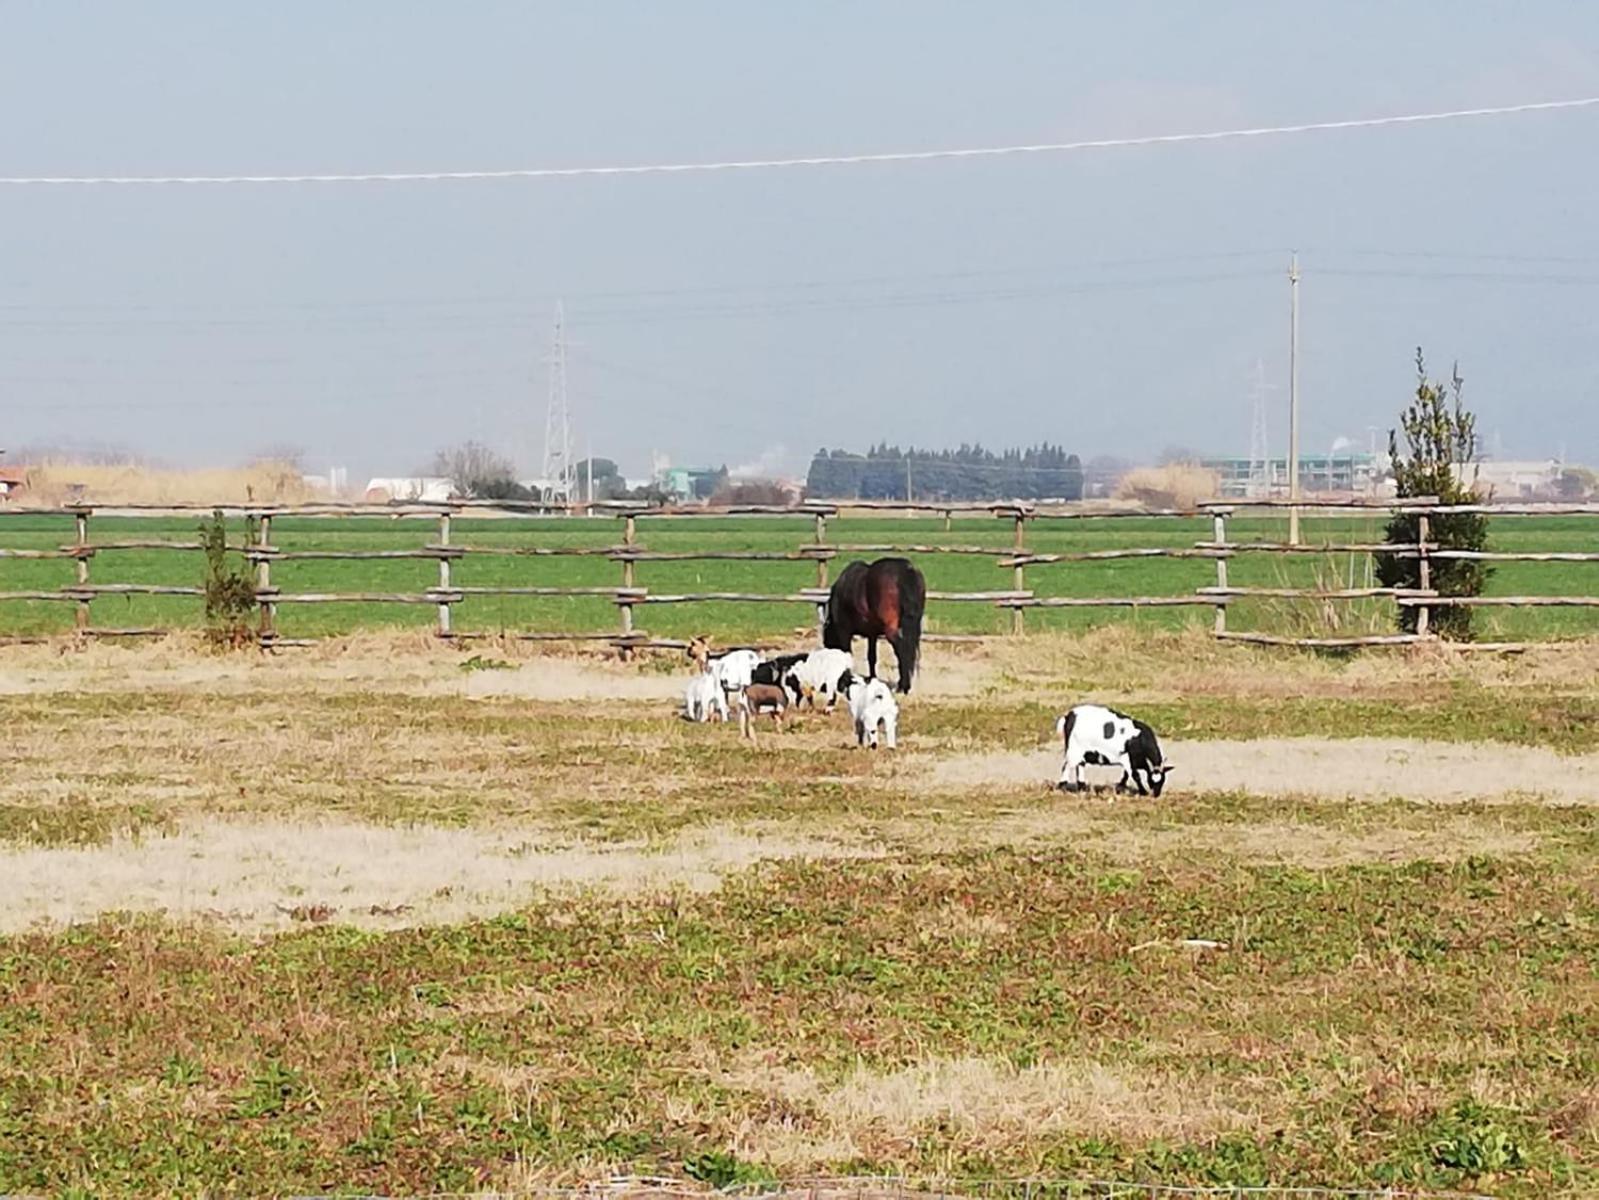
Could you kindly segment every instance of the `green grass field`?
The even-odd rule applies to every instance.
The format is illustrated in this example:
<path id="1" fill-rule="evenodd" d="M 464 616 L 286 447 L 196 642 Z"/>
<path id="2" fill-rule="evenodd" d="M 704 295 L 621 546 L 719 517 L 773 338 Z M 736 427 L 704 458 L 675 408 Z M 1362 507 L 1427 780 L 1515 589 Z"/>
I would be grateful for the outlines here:
<path id="1" fill-rule="evenodd" d="M 1179 595 L 1216 582 L 1210 560 L 1153 559 L 1030 566 L 1026 584 L 1040 596 Z M 640 521 L 639 541 L 656 552 L 791 550 L 813 538 L 809 518 L 664 518 Z M 615 608 L 607 598 L 472 597 L 455 607 L 454 628 L 463 631 L 607 631 L 617 627 Z M 1027 547 L 1038 552 L 1189 546 L 1212 535 L 1209 520 L 1115 519 L 1038 521 L 1027 528 Z M 782 593 L 815 584 L 811 562 L 640 562 L 636 582 L 657 592 L 724 591 Z M 781 635 L 814 619 L 806 605 L 712 604 L 641 606 L 636 624 L 653 634 L 677 636 L 708 630 L 725 639 Z M 275 563 L 272 581 L 286 592 L 418 592 L 438 582 L 436 564 L 422 560 Z M 432 520 L 300 518 L 276 520 L 272 540 L 283 550 L 419 548 L 436 537 Z M 452 568 L 457 586 L 612 586 L 620 583 L 620 567 L 602 558 L 467 557 Z M 829 523 L 829 540 L 836 543 L 994 545 L 997 554 L 1008 551 L 1013 529 L 1007 520 L 967 517 L 945 532 L 941 519 L 838 519 Z M 457 520 L 452 539 L 465 545 L 606 546 L 622 539 L 618 519 Z M 1368 586 L 1369 556 L 1348 554 L 1294 558 L 1256 553 L 1231 560 L 1230 584 Z M 435 618 L 429 606 L 319 604 L 282 607 L 278 628 L 286 636 L 316 636 L 384 626 L 426 626 Z M 201 565 L 195 552 L 104 551 L 92 563 L 92 582 L 197 584 Z M 1491 547 L 1506 550 L 1594 550 L 1599 524 L 1580 518 L 1501 518 L 1493 524 Z M 1599 610 L 1530 609 L 1478 613 L 1482 635 L 1512 640 L 1572 636 L 1599 631 Z M 1489 594 L 1594 594 L 1599 564 L 1501 564 L 1490 583 Z M 199 622 L 199 603 L 188 598 L 114 597 L 94 601 L 93 620 L 99 627 L 192 626 Z M 1157 629 L 1211 622 L 1210 609 L 1031 611 L 1026 616 L 1029 629 L 1080 629 L 1126 620 Z M 1011 572 L 980 556 L 926 554 L 915 556 L 935 591 L 1001 590 L 1011 587 Z M 1320 605 L 1248 600 L 1233 606 L 1231 629 L 1307 633 L 1328 631 Z M 10 549 L 42 549 L 64 545 L 74 538 L 69 517 L 15 516 L 0 522 L 0 542 Z M 90 539 L 192 539 L 197 519 L 95 517 Z M 0 635 L 65 631 L 72 626 L 72 605 L 53 602 L 0 603 Z M 0 591 L 54 589 L 74 581 L 72 561 L 0 559 Z M 998 633 L 1009 629 L 1009 614 L 983 604 L 944 603 L 932 608 L 931 630 L 943 633 Z M 1375 541 L 1382 537 L 1379 517 L 1307 520 L 1306 540 Z M 1394 609 L 1385 602 L 1339 604 L 1339 632 L 1389 632 Z M 1228 523 L 1234 540 L 1284 540 L 1284 520 L 1253 516 Z"/>
<path id="2" fill-rule="evenodd" d="M 844 720 L 810 713 L 752 743 L 677 716 L 685 664 L 667 653 L 633 662 L 496 647 L 493 656 L 408 635 L 354 637 L 283 656 L 209 651 L 198 641 L 0 649 L 7 770 L 0 778 L 0 1192 L 66 1196 L 507 1194 L 634 1173 L 714 1186 L 837 1174 L 1128 1181 L 1158 1187 L 1442 1188 L 1526 1200 L 1599 1189 L 1599 644 L 1521 656 L 1311 656 L 1215 643 L 1199 630 L 1134 637 L 1102 632 L 930 649 L 892 754 L 853 750 Z M 1056 793 L 1055 712 L 1090 696 L 1152 719 L 1180 768 L 1161 799 Z M 986 1192 L 994 1200 L 1111 1194 L 1083 1187 Z"/>

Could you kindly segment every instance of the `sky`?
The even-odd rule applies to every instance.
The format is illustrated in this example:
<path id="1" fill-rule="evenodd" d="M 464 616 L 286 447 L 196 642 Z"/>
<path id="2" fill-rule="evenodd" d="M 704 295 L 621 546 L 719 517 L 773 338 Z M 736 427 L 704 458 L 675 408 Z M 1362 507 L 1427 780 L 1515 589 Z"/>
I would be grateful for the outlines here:
<path id="1" fill-rule="evenodd" d="M 1257 375 L 1264 380 L 1271 448 L 1287 444 L 1290 251 L 1300 254 L 1302 450 L 1379 440 L 1411 393 L 1418 345 L 1440 375 L 1457 359 L 1490 453 L 1599 462 L 1599 107 L 1421 125 L 1033 156 L 736 172 L 489 181 L 158 187 L 0 187 L 0 445 L 122 450 L 170 465 L 227 465 L 293 447 L 312 471 L 343 464 L 353 478 L 418 472 L 439 448 L 472 438 L 494 445 L 532 475 L 541 467 L 553 315 L 565 303 L 574 445 L 645 475 L 655 451 L 675 462 L 797 474 L 817 447 L 1061 444 L 1081 455 L 1152 461 L 1171 450 L 1247 454 Z M 194 0 L 0 0 L 0 176 L 411 172 L 793 157 L 1146 136 L 1599 96 L 1599 5 L 1338 1 L 1295 4 L 832 2 L 797 4 L 355 0 L 226 6 Z"/>

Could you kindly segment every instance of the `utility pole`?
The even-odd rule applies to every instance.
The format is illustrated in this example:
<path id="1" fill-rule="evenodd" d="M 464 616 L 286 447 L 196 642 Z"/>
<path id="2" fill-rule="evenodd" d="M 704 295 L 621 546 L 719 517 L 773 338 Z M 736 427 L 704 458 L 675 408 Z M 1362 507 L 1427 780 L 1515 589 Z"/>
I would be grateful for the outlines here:
<path id="1" fill-rule="evenodd" d="M 1300 515 L 1297 503 L 1300 497 L 1299 466 L 1299 401 L 1298 378 L 1299 318 L 1299 284 L 1300 276 L 1297 252 L 1292 255 L 1289 273 L 1291 298 L 1290 387 L 1290 409 L 1288 463 L 1290 508 L 1289 543 L 1297 546 L 1300 540 Z"/>
<path id="2" fill-rule="evenodd" d="M 907 504 L 911 504 L 913 497 L 912 487 L 911 460 L 909 453 L 907 453 L 904 460 L 906 479 L 906 500 Z"/>
<path id="3" fill-rule="evenodd" d="M 586 472 L 587 476 L 586 485 L 586 500 L 588 505 L 592 506 L 594 499 L 592 442 L 590 437 L 586 442 L 587 447 L 586 462 Z"/>

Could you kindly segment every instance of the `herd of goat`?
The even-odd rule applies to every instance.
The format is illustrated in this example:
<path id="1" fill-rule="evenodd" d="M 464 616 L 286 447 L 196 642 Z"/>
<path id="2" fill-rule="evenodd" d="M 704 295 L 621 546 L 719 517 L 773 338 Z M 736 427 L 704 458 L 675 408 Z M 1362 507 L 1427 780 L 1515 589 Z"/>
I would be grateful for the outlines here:
<path id="1" fill-rule="evenodd" d="M 790 709 L 823 707 L 829 714 L 843 698 L 853 719 L 857 744 L 875 749 L 881 743 L 891 750 L 897 745 L 898 704 L 888 685 L 881 678 L 857 676 L 849 651 L 827 648 L 763 658 L 756 650 L 740 648 L 713 654 L 706 639 L 697 637 L 688 647 L 688 656 L 700 668 L 686 689 L 684 700 L 685 716 L 692 721 L 730 720 L 735 713 L 744 737 L 753 738 L 756 718 L 769 715 L 779 726 Z"/>
<path id="2" fill-rule="evenodd" d="M 753 739 L 756 719 L 769 715 L 779 727 L 789 712 L 807 706 L 832 712 L 842 698 L 852 718 L 857 746 L 896 748 L 899 706 L 889 685 L 873 674 L 859 676 L 849 651 L 827 648 L 764 657 L 754 649 L 740 648 L 713 652 L 706 638 L 696 637 L 686 652 L 697 668 L 684 694 L 684 717 L 697 722 L 738 720 L 742 736 Z M 1055 731 L 1062 740 L 1065 758 L 1057 787 L 1064 791 L 1079 792 L 1087 786 L 1084 771 L 1089 766 L 1120 768 L 1123 773 L 1115 791 L 1135 790 L 1140 795 L 1160 796 L 1172 764 L 1163 755 L 1154 731 L 1145 722 L 1101 705 L 1079 704 L 1059 717 Z"/>

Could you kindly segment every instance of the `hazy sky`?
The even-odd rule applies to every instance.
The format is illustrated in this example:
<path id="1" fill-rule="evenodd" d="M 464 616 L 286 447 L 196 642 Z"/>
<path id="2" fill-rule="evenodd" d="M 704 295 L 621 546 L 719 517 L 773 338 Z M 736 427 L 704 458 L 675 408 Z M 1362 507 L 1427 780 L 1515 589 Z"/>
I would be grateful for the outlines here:
<path id="1" fill-rule="evenodd" d="M 1287 250 L 1303 255 L 1302 389 L 1306 451 L 1391 424 L 1410 387 L 1417 343 L 1443 373 L 1458 356 L 1486 438 L 1509 456 L 1599 457 L 1599 108 L 1431 125 L 1036 157 L 713 174 L 487 182 L 210 187 L 0 188 L 0 444 L 107 444 L 177 463 L 234 462 L 285 443 L 358 476 L 414 471 L 442 444 L 477 436 L 538 469 L 553 302 L 566 299 L 577 441 L 641 474 L 654 447 L 683 462 L 802 464 L 818 445 L 1062 442 L 1077 452 L 1153 459 L 1167 446 L 1247 452 L 1255 364 L 1265 364 L 1274 448 L 1286 437 Z M 271 5 L 0 0 L 0 175 L 302 173 L 564 166 L 904 150 L 1195 131 L 1599 95 L 1599 4 L 1430 2 L 1220 3 L 531 3 L 277 0 Z"/>

